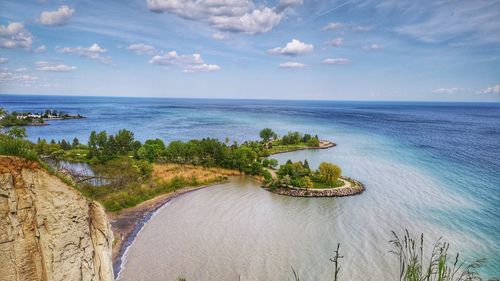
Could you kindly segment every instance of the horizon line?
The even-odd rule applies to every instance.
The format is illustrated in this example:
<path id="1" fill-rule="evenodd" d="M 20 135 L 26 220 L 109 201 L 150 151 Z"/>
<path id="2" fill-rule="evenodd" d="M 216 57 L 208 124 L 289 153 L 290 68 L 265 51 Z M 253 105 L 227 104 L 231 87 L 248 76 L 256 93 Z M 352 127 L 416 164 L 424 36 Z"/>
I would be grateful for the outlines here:
<path id="1" fill-rule="evenodd" d="M 4 95 L 7 96 L 35 96 L 58 97 L 82 97 L 105 98 L 135 98 L 139 99 L 143 98 L 162 99 L 174 99 L 197 100 L 232 100 L 265 101 L 317 101 L 340 102 L 392 102 L 397 103 L 397 102 L 420 103 L 500 103 L 500 100 L 496 101 L 497 100 L 418 100 L 414 99 L 410 100 L 396 99 L 392 100 L 382 99 L 378 100 L 374 99 L 370 100 L 364 99 L 355 100 L 351 99 L 329 99 L 325 98 L 307 99 L 300 98 L 294 99 L 270 98 L 250 98 L 228 97 L 190 97 L 168 96 L 138 96 L 116 95 L 87 95 L 55 94 L 48 94 L 42 93 L 38 94 L 34 93 L 0 93 L 0 96 Z"/>

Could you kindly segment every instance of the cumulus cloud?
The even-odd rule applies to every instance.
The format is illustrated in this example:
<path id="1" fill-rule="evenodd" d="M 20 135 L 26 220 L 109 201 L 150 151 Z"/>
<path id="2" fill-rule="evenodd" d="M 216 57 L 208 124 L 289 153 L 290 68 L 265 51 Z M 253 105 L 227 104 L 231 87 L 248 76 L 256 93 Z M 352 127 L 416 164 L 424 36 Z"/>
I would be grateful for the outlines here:
<path id="1" fill-rule="evenodd" d="M 156 65 L 170 65 L 177 66 L 183 68 L 183 72 L 188 73 L 217 71 L 220 70 L 220 66 L 213 64 L 206 64 L 203 60 L 200 54 L 196 53 L 189 55 L 180 55 L 175 51 L 171 51 L 166 53 L 153 56 L 150 60 L 149 63 Z"/>
<path id="2" fill-rule="evenodd" d="M 75 70 L 77 68 L 74 66 L 69 66 L 65 64 L 53 62 L 45 61 L 38 61 L 35 63 L 37 67 L 37 70 L 43 71 L 56 72 L 67 72 Z"/>
<path id="3" fill-rule="evenodd" d="M 89 47 L 67 47 L 59 48 L 56 50 L 60 53 L 74 55 L 81 57 L 89 58 L 103 63 L 108 64 L 112 63 L 112 59 L 109 57 L 104 55 L 104 53 L 108 51 L 107 50 L 101 47 L 96 43 L 95 43 Z"/>
<path id="4" fill-rule="evenodd" d="M 8 62 L 9 61 L 8 58 L 2 57 L 0 57 L 0 64 L 4 64 Z"/>
<path id="5" fill-rule="evenodd" d="M 484 94 L 500 94 L 500 84 L 498 84 L 487 88 L 480 91 L 479 92 L 479 93 Z"/>
<path id="6" fill-rule="evenodd" d="M 137 43 L 139 44 L 133 44 L 128 47 L 127 46 L 127 50 L 132 51 L 138 54 L 147 54 L 152 55 L 156 53 L 156 49 L 153 46 L 141 43 Z"/>
<path id="7" fill-rule="evenodd" d="M 362 48 L 365 50 L 379 50 L 384 49 L 384 46 L 379 44 L 373 44 L 365 46 Z"/>
<path id="8" fill-rule="evenodd" d="M 256 34 L 268 32 L 274 28 L 283 18 L 281 11 L 264 6 L 258 7 L 250 0 L 186 0 L 182 1 L 176 0 L 147 0 L 147 4 L 150 10 L 154 12 L 164 12 L 171 13 L 186 19 L 204 22 L 222 31 L 239 32 L 250 34 Z M 284 2 L 296 3 L 301 2 L 289 0 Z"/>
<path id="9" fill-rule="evenodd" d="M 185 73 L 208 72 L 221 70 L 219 69 L 221 68 L 217 65 L 213 64 L 196 64 L 194 65 L 189 65 L 182 71 Z"/>
<path id="10" fill-rule="evenodd" d="M 40 46 L 35 49 L 35 53 L 45 53 L 47 49 L 45 45 L 42 45 Z"/>
<path id="11" fill-rule="evenodd" d="M 344 43 L 344 39 L 341 37 L 337 37 L 339 38 L 335 38 L 327 41 L 326 43 L 329 45 L 336 47 L 341 47 Z"/>
<path id="12" fill-rule="evenodd" d="M 221 41 L 228 40 L 229 38 L 228 34 L 221 32 L 215 32 L 212 36 L 213 39 Z"/>
<path id="13" fill-rule="evenodd" d="M 32 43 L 33 41 L 33 37 L 31 33 L 25 28 L 23 23 L 17 22 L 12 22 L 6 25 L 0 25 L 0 47 L 5 48 L 13 49 L 14 48 L 31 48 Z"/>
<path id="14" fill-rule="evenodd" d="M 322 61 L 323 64 L 334 65 L 341 65 L 350 64 L 351 62 L 351 60 L 346 58 L 328 58 Z"/>
<path id="15" fill-rule="evenodd" d="M 294 62 L 286 62 L 279 65 L 280 68 L 289 69 L 293 69 L 304 68 L 308 65 L 302 64 L 304 63 Z"/>
<path id="16" fill-rule="evenodd" d="M 276 55 L 280 55 L 295 56 L 301 55 L 312 52 L 314 50 L 314 46 L 311 44 L 307 44 L 296 39 L 291 39 L 293 40 L 288 43 L 287 43 L 285 47 L 278 47 L 271 49 L 268 50 L 268 53 Z"/>
<path id="17" fill-rule="evenodd" d="M 60 26 L 66 24 L 69 19 L 73 14 L 75 10 L 68 6 L 64 5 L 60 7 L 55 11 L 46 11 L 42 12 L 38 21 L 42 24 L 44 25 L 55 26 Z"/>

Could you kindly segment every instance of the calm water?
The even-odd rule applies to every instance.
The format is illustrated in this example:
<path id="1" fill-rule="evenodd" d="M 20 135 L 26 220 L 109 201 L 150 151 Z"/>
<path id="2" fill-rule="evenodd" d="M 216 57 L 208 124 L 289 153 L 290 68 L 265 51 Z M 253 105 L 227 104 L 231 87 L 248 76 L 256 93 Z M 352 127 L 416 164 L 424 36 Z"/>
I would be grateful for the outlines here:
<path id="1" fill-rule="evenodd" d="M 452 248 L 471 259 L 486 257 L 489 262 L 483 271 L 487 276 L 500 275 L 500 129 L 500 104 L 442 103 L 400 103 L 219 100 L 185 100 L 181 99 L 0 96 L 0 105 L 10 110 L 27 111 L 54 109 L 87 116 L 85 120 L 53 121 L 50 126 L 28 128 L 29 138 L 35 140 L 39 137 L 59 139 L 76 137 L 85 142 L 91 130 L 106 130 L 111 133 L 125 127 L 134 130 L 138 139 L 159 137 L 166 141 L 204 137 L 230 138 L 234 140 L 256 139 L 261 128 L 272 127 L 280 133 L 293 130 L 315 133 L 339 143 L 337 147 L 321 151 L 304 151 L 276 156 L 280 161 L 308 159 L 313 167 L 323 161 L 335 162 L 343 168 L 344 174 L 362 180 L 368 191 L 357 197 L 312 199 L 283 197 L 271 194 L 259 188 L 257 183 L 245 178 L 237 179 L 227 184 L 198 191 L 177 199 L 162 208 L 144 228 L 128 252 L 120 280 L 173 280 L 180 276 L 193 280 L 238 280 L 238 275 L 244 280 L 287 280 L 291 275 L 290 265 L 301 273 L 302 280 L 330 280 L 333 273 L 329 261 L 337 242 L 341 242 L 345 257 L 343 264 L 343 280 L 384 280 L 397 274 L 391 264 L 396 260 L 388 254 L 391 229 L 401 232 L 404 227 L 415 233 L 425 232 L 430 240 L 442 236 L 452 243 Z"/>

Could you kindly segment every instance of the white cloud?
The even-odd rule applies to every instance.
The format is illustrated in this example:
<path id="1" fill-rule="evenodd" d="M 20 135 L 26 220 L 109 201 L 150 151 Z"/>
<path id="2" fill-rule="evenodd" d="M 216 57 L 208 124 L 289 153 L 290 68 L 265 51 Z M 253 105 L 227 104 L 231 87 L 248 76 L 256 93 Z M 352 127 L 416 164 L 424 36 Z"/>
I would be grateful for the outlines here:
<path id="1" fill-rule="evenodd" d="M 2 57 L 0 57 L 0 64 L 4 64 L 8 62 L 9 61 L 8 58 Z"/>
<path id="2" fill-rule="evenodd" d="M 185 64 L 202 64 L 203 62 L 201 55 L 196 53 L 191 55 L 178 55 L 176 51 L 171 51 L 162 55 L 157 55 L 153 56 L 149 62 L 152 64 L 161 65 Z"/>
<path id="3" fill-rule="evenodd" d="M 187 73 L 202 72 L 207 72 L 220 70 L 220 66 L 213 64 L 206 64 L 203 60 L 200 54 L 196 53 L 189 55 L 180 55 L 175 51 L 171 51 L 166 53 L 153 56 L 150 60 L 149 63 L 156 65 L 170 65 L 177 66 L 183 68 L 183 72 Z"/>
<path id="4" fill-rule="evenodd" d="M 250 0 L 151 0 L 147 0 L 147 4 L 150 10 L 154 12 L 167 12 L 182 17 L 186 19 L 204 22 L 222 31 L 239 32 L 250 34 L 256 34 L 268 32 L 274 28 L 282 19 L 283 15 L 275 10 L 265 6 L 257 8 L 255 4 Z"/>
<path id="5" fill-rule="evenodd" d="M 35 82 L 39 79 L 38 77 L 26 74 L 24 74 L 14 73 L 4 69 L 4 70 L 0 71 L 0 83 L 21 83 L 25 85 L 31 84 Z"/>
<path id="6" fill-rule="evenodd" d="M 373 28 L 369 26 L 364 26 L 351 24 L 347 24 L 338 22 L 331 22 L 322 27 L 322 31 L 347 29 L 355 31 L 369 31 Z"/>
<path id="7" fill-rule="evenodd" d="M 500 94 L 500 84 L 499 84 L 492 86 L 480 91 L 479 92 L 479 93 L 486 94 Z"/>
<path id="8" fill-rule="evenodd" d="M 442 94 L 453 94 L 464 93 L 466 90 L 463 88 L 454 87 L 450 88 L 438 88 L 434 90 L 433 89 L 433 93 Z"/>
<path id="9" fill-rule="evenodd" d="M 277 8 L 276 9 L 281 12 L 282 11 L 289 7 L 291 7 L 303 5 L 303 0 L 280 0 Z"/>
<path id="10" fill-rule="evenodd" d="M 156 49 L 153 46 L 141 43 L 137 44 L 133 44 L 128 47 L 126 49 L 134 52 L 138 54 L 147 54 L 152 55 L 156 53 Z"/>
<path id="11" fill-rule="evenodd" d="M 42 45 L 40 46 L 35 49 L 35 53 L 45 53 L 47 49 L 45 45 Z"/>
<path id="12" fill-rule="evenodd" d="M 7 48 L 11 49 L 16 48 L 31 48 L 32 43 L 33 41 L 33 37 L 29 31 L 25 28 L 23 23 L 16 22 L 12 22 L 6 25 L 0 25 L 0 48 Z"/>
<path id="13" fill-rule="evenodd" d="M 311 44 L 307 44 L 296 39 L 291 39 L 293 40 L 288 43 L 287 43 L 285 47 L 278 47 L 271 49 L 267 50 L 271 54 L 280 55 L 295 56 L 302 55 L 313 51 L 315 47 Z"/>
<path id="14" fill-rule="evenodd" d="M 302 64 L 304 63 L 294 62 L 286 62 L 279 65 L 280 68 L 291 69 L 305 68 L 308 65 Z"/>
<path id="15" fill-rule="evenodd" d="M 212 64 L 196 64 L 194 65 L 189 65 L 182 71 L 185 73 L 208 72 L 216 71 L 220 70 L 220 67 L 218 65 Z"/>
<path id="16" fill-rule="evenodd" d="M 347 27 L 347 25 L 342 23 L 336 22 L 333 22 L 329 23 L 322 28 L 322 30 L 327 31 L 325 30 L 330 30 L 343 29 Z"/>
<path id="17" fill-rule="evenodd" d="M 365 46 L 362 48 L 365 50 L 379 50 L 384 49 L 384 46 L 379 44 L 373 44 Z"/>
<path id="18" fill-rule="evenodd" d="M 337 37 L 339 38 L 335 38 L 327 41 L 326 43 L 329 45 L 336 47 L 341 47 L 344 43 L 344 39 L 341 37 Z"/>
<path id="19" fill-rule="evenodd" d="M 43 25 L 58 26 L 66 24 L 69 19 L 73 14 L 75 10 L 68 6 L 64 5 L 60 7 L 55 11 L 46 11 L 42 12 L 38 21 Z"/>
<path id="20" fill-rule="evenodd" d="M 89 47 L 70 47 L 58 48 L 57 51 L 61 53 L 68 54 L 76 55 L 80 57 L 90 58 L 91 59 L 99 61 L 103 63 L 108 64 L 112 63 L 112 59 L 110 57 L 102 55 L 107 51 L 107 50 L 101 47 L 96 43 L 95 43 Z"/>
<path id="21" fill-rule="evenodd" d="M 74 66 L 69 66 L 65 64 L 53 62 L 43 61 L 38 61 L 35 63 L 37 67 L 37 70 L 43 71 L 56 72 L 67 72 L 75 70 L 77 68 Z"/>
<path id="22" fill-rule="evenodd" d="M 26 72 L 29 70 L 27 68 L 23 67 L 15 69 L 16 72 Z"/>
<path id="23" fill-rule="evenodd" d="M 212 37 L 213 39 L 221 41 L 228 40 L 229 38 L 228 34 L 221 32 L 216 32 L 212 34 Z"/>
<path id="24" fill-rule="evenodd" d="M 323 64 L 336 65 L 341 65 L 350 64 L 351 62 L 351 60 L 346 58 L 328 58 L 322 61 Z"/>

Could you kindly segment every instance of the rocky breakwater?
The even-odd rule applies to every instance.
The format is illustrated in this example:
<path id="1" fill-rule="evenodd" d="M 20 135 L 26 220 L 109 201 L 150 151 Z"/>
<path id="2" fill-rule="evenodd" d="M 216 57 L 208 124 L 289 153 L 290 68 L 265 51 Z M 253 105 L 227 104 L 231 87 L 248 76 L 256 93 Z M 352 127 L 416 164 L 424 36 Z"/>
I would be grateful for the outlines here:
<path id="1" fill-rule="evenodd" d="M 0 280 L 6 281 L 57 280 L 77 280 L 104 281 L 113 280 L 113 272 L 111 254 L 113 237 L 109 222 L 102 206 L 85 198 L 76 190 L 40 167 L 37 163 L 15 157 L 0 156 Z"/>
<path id="2" fill-rule="evenodd" d="M 295 197 L 339 197 L 350 196 L 360 194 L 365 190 L 365 186 L 360 182 L 348 177 L 342 176 L 341 179 L 347 184 L 342 187 L 323 189 L 308 189 L 293 187 L 292 186 L 280 187 L 273 189 L 267 189 L 270 191 L 277 194 Z"/>

